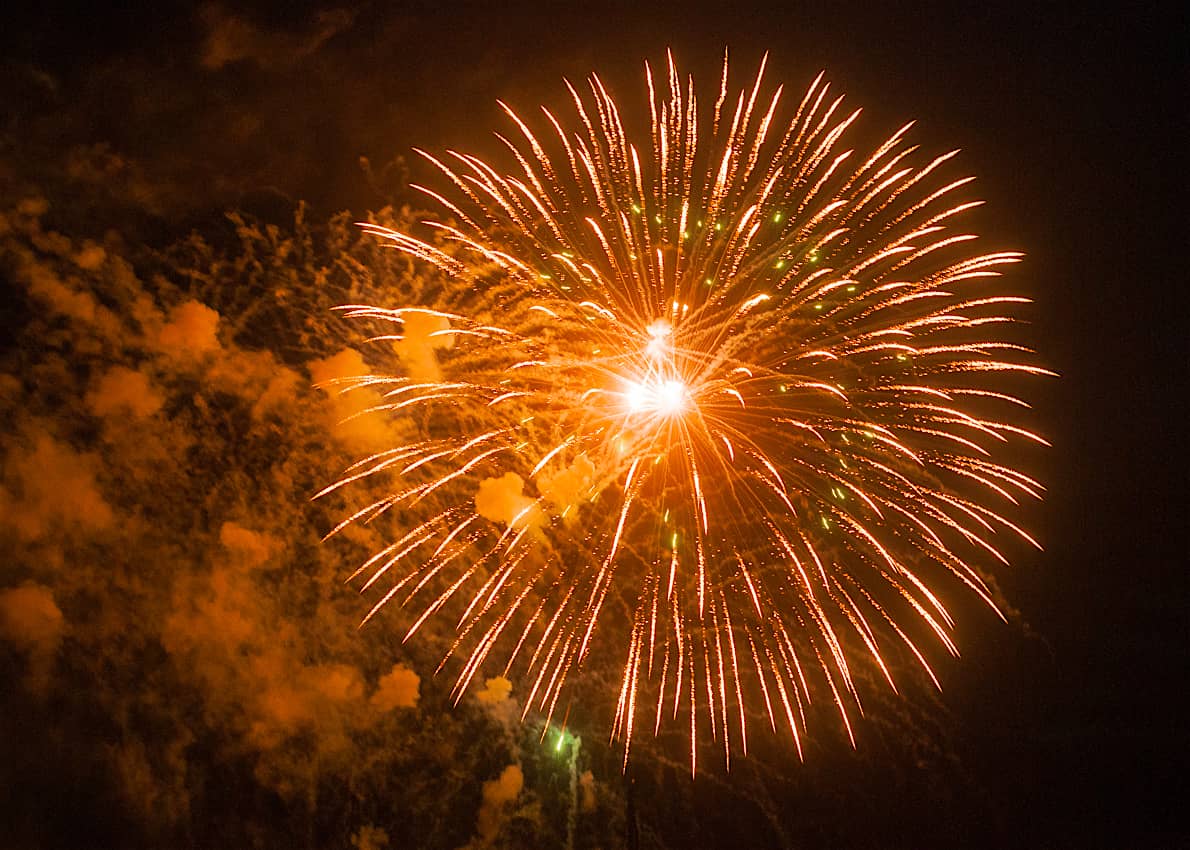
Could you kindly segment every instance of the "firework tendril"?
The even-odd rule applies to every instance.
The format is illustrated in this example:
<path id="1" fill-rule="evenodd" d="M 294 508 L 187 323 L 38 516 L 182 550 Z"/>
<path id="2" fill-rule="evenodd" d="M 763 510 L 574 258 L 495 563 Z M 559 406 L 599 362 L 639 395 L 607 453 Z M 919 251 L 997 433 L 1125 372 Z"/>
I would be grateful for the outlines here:
<path id="1" fill-rule="evenodd" d="M 735 91 L 724 60 L 722 81 L 708 104 L 668 58 L 663 75 L 646 66 L 650 135 L 636 141 L 599 77 L 572 87 L 574 125 L 543 108 L 537 130 L 510 109 L 510 174 L 467 154 L 423 155 L 445 178 L 441 190 L 417 186 L 447 212 L 420 237 L 363 223 L 442 280 L 441 302 L 403 307 L 345 306 L 345 315 L 379 324 L 376 343 L 431 352 L 395 376 L 359 376 L 340 388 L 379 392 L 379 408 L 414 423 L 419 437 L 363 459 L 324 492 L 364 479 L 397 482 L 335 530 L 395 511 L 412 529 L 375 554 L 354 575 L 382 593 L 368 619 L 390 602 L 412 608 L 411 635 L 440 609 L 453 610 L 458 628 L 449 656 L 461 658 L 456 699 L 490 662 L 523 681 L 523 707 L 554 718 L 568 682 L 598 646 L 624 664 L 610 736 L 623 740 L 626 765 L 634 734 L 672 722 L 689 731 L 691 771 L 696 770 L 699 737 L 711 733 L 726 754 L 748 751 L 749 720 L 791 732 L 800 756 L 812 700 L 834 705 L 854 745 L 852 717 L 861 704 L 854 664 L 868 658 L 894 688 L 886 647 L 893 642 L 915 657 L 936 685 L 922 641 L 957 655 L 952 620 L 937 588 L 959 582 L 995 609 L 985 567 L 1005 561 L 994 539 L 1005 532 L 1037 545 L 1009 516 L 1021 497 L 1040 497 L 1040 483 L 995 459 L 1009 442 L 1042 439 L 1011 420 L 1027 404 L 1003 389 L 1009 373 L 1053 374 L 1029 362 L 1031 351 L 1003 337 L 1023 299 L 994 289 L 1003 268 L 1019 261 L 1017 252 L 973 253 L 975 236 L 955 227 L 979 201 L 962 198 L 972 178 L 944 178 L 955 152 L 922 159 L 903 126 L 865 157 L 842 146 L 860 111 L 845 111 L 820 74 L 789 114 L 781 88 L 766 89 L 763 62 L 754 81 Z"/>

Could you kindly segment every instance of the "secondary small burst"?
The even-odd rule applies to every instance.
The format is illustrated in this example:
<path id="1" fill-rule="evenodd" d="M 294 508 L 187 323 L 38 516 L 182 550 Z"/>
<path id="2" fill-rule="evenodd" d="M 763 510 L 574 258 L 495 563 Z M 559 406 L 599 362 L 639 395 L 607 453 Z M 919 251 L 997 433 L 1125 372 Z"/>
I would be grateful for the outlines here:
<path id="1" fill-rule="evenodd" d="M 360 567 L 365 589 L 385 588 L 368 618 L 394 599 L 414 610 L 410 634 L 449 606 L 457 624 L 458 696 L 490 660 L 523 682 L 524 708 L 554 716 L 571 677 L 599 646 L 624 664 L 611 733 L 629 744 L 642 725 L 685 724 L 694 771 L 700 735 L 721 740 L 724 755 L 747 751 L 749 704 L 775 729 L 786 726 L 800 750 L 812 700 L 826 696 L 848 730 L 860 697 L 853 664 L 866 657 L 893 683 L 883 650 L 898 642 L 930 673 L 923 639 L 957 652 L 939 586 L 960 583 L 995 607 L 982 568 L 1003 559 L 994 537 L 1004 531 L 1033 541 L 1007 514 L 1042 485 L 996 458 L 1014 440 L 1044 441 L 1012 420 L 1027 404 L 997 384 L 1007 373 L 1047 374 L 1020 344 L 999 336 L 1024 298 L 999 291 L 995 279 L 1020 253 L 971 251 L 975 236 L 954 228 L 978 201 L 960 199 L 971 178 L 945 179 L 954 153 L 923 159 L 903 126 L 863 157 L 843 145 L 859 111 L 846 112 L 820 76 L 789 110 L 781 87 L 766 89 L 764 67 L 739 91 L 730 84 L 726 59 L 718 89 L 705 103 L 669 57 L 660 81 L 646 65 L 648 135 L 636 140 L 598 76 L 582 91 L 569 84 L 574 121 L 543 108 L 536 123 L 512 112 L 508 172 L 467 154 L 424 155 L 444 177 L 443 188 L 418 187 L 447 213 L 420 236 L 362 225 L 438 273 L 444 287 L 437 303 L 393 307 L 347 306 L 345 314 L 389 327 L 375 341 L 441 353 L 405 375 L 360 377 L 343 387 L 381 390 L 379 410 L 418 415 L 422 436 L 362 460 L 324 493 L 363 479 L 393 476 L 393 489 L 335 529 L 398 510 L 413 526 Z M 604 628 L 610 598 L 630 613 Z"/>

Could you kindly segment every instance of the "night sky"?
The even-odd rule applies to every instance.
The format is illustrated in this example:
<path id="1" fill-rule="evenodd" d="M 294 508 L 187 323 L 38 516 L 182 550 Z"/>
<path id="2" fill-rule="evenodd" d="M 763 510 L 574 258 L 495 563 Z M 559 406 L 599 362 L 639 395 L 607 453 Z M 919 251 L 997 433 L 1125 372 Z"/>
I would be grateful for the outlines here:
<path id="1" fill-rule="evenodd" d="M 230 321 L 258 293 L 212 292 L 219 275 L 251 267 L 209 258 L 237 248 L 229 209 L 286 229 L 302 200 L 309 222 L 413 201 L 406 184 L 425 173 L 409 149 L 498 151 L 490 130 L 504 126 L 497 98 L 523 109 L 565 102 L 562 81 L 598 71 L 622 104 L 643 102 L 642 61 L 662 62 L 666 49 L 708 86 L 727 47 L 741 76 L 770 51 L 770 76 L 798 92 L 823 68 L 877 133 L 916 118 L 915 138 L 934 151 L 962 148 L 961 168 L 978 176 L 981 233 L 1028 258 L 1010 274 L 1012 287 L 1035 298 L 1028 337 L 1059 378 L 1029 383 L 1038 426 L 1054 446 L 1025 460 L 1049 494 L 1022 514 L 1046 551 L 1018 550 L 996 580 L 1014 610 L 1007 625 L 976 605 L 958 604 L 961 661 L 941 663 L 942 696 L 910 688 L 903 716 L 924 754 L 873 719 L 857 753 L 825 743 L 801 764 L 783 748 L 759 756 L 765 767 L 696 779 L 644 766 L 630 787 L 593 727 L 583 743 L 603 833 L 594 828 L 579 846 L 1012 847 L 1190 847 L 1184 812 L 1187 521 L 1184 285 L 1187 22 L 1123 4 L 1109 15 L 1085 5 L 840 3 L 559 5 L 431 3 L 158 4 L 103 12 L 47 1 L 6 13 L 0 32 L 0 275 L 1 458 L 0 579 L 5 643 L 0 654 L 0 847 L 383 846 L 371 823 L 396 847 L 560 844 L 565 829 L 531 831 L 554 816 L 548 764 L 524 759 L 525 786 L 541 799 L 535 816 L 498 797 L 509 752 L 527 747 L 500 694 L 454 711 L 428 682 L 437 646 L 405 650 L 378 631 L 353 629 L 367 606 L 337 584 L 358 560 L 353 549 L 300 550 L 328 521 L 303 500 L 339 468 L 300 468 L 298 446 L 321 452 L 329 436 L 283 429 L 326 402 L 309 388 L 315 357 L 287 340 L 287 302 L 267 312 L 270 341 L 251 340 L 254 317 Z M 279 648 L 241 656 L 261 671 L 260 689 L 289 687 L 311 706 L 301 722 L 245 710 L 252 684 L 208 650 L 201 598 L 231 617 L 266 586 L 265 614 L 242 628 L 278 634 Z M 85 246 L 125 258 L 136 279 L 94 291 L 97 306 L 69 308 L 40 274 L 100 275 Z M 137 346 L 120 348 L 95 316 L 136 303 L 154 316 Z M 103 360 L 146 364 L 162 388 L 101 382 L 96 368 Z M 219 314 L 222 368 L 194 365 L 203 345 L 204 305 Z M 252 509 L 254 478 L 264 468 L 297 508 Z M 154 437 L 112 414 L 106 391 L 163 425 Z M 420 671 L 423 704 L 409 709 L 402 671 Z M 233 400 L 294 395 L 271 413 Z M 284 478 L 259 456 L 273 450 L 292 458 Z M 292 724 L 300 725 L 309 764 L 289 749 Z M 311 640 L 302 624 L 315 621 L 339 635 Z M 41 604 L 59 612 L 41 620 L 18 612 Z M 770 826 L 744 827 L 768 807 Z M 71 329 L 87 309 L 88 333 Z M 73 240 L 58 251 L 48 232 Z"/>

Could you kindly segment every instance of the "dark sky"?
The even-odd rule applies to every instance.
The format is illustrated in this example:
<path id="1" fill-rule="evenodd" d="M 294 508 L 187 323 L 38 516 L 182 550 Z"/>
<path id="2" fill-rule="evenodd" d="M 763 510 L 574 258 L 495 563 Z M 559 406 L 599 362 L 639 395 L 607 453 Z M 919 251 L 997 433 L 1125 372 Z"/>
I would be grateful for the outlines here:
<path id="1" fill-rule="evenodd" d="M 180 6 L 174 2 L 100 11 L 44 1 L 6 14 L 0 44 L 7 180 L 54 181 L 81 148 L 120 172 L 108 202 L 126 205 L 147 239 L 164 240 L 237 203 L 268 216 L 302 198 L 323 213 L 379 207 L 402 179 L 384 166 L 414 146 L 492 150 L 489 130 L 501 124 L 497 98 L 525 107 L 562 101 L 560 80 L 598 70 L 625 102 L 639 95 L 642 59 L 660 60 L 667 45 L 697 78 L 713 78 L 725 46 L 743 74 L 770 50 L 772 75 L 797 90 L 823 68 L 879 129 L 916 117 L 919 139 L 939 150 L 958 146 L 988 205 L 981 227 L 1029 256 L 1013 281 L 1037 300 L 1032 340 L 1060 378 L 1031 388 L 1042 429 L 1055 447 L 1036 460 L 1050 495 L 1029 518 L 1046 552 L 1022 555 L 1001 581 L 1025 626 L 978 621 L 961 638 L 964 662 L 947 669 L 945 702 L 957 717 L 967 766 L 995 802 L 1000 834 L 1020 837 L 1019 846 L 1173 846 L 1190 842 L 1190 831 L 1176 810 L 1187 747 L 1182 699 L 1187 662 L 1185 444 L 1186 323 L 1179 295 L 1186 283 L 1186 22 L 1126 3 L 1107 13 L 1087 4 L 720 3 L 628 4 L 373 3 Z M 971 846 L 981 846 L 984 824 L 970 823 Z M 359 167 L 361 155 L 373 163 L 371 181 Z"/>

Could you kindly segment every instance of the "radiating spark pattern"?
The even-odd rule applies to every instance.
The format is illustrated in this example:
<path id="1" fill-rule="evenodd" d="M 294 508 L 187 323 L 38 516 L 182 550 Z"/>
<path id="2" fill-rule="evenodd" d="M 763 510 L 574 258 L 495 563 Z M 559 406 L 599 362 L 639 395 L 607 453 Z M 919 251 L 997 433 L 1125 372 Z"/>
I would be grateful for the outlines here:
<path id="1" fill-rule="evenodd" d="M 979 564 L 1004 560 L 993 539 L 1004 530 L 1034 542 L 1001 508 L 1041 494 L 1039 483 L 994 458 L 1009 441 L 1042 439 L 1007 420 L 1026 403 L 997 387 L 1009 373 L 1053 374 L 1028 362 L 1029 350 L 997 336 L 1024 298 L 997 293 L 994 280 L 1020 253 L 971 253 L 974 236 L 954 227 L 977 202 L 959 198 L 970 180 L 943 178 L 954 153 L 922 160 L 903 126 L 865 157 L 842 146 L 855 119 L 820 76 L 792 108 L 758 76 L 737 92 L 729 83 L 726 59 L 721 84 L 705 104 L 669 58 L 662 76 L 647 67 L 649 134 L 636 142 L 602 82 L 593 75 L 585 91 L 570 85 L 574 123 L 543 109 L 538 130 L 509 109 L 511 174 L 467 154 L 423 155 L 445 178 L 443 191 L 419 187 L 448 213 L 420 237 L 363 224 L 440 275 L 448 306 L 344 307 L 345 314 L 381 324 L 380 343 L 407 341 L 413 324 L 444 342 L 440 378 L 361 376 L 343 388 L 380 390 L 382 408 L 420 423 L 423 438 L 365 458 L 324 493 L 360 479 L 391 475 L 392 490 L 338 527 L 398 510 L 413 528 L 361 566 L 366 588 L 386 588 L 368 618 L 391 601 L 413 608 L 411 634 L 448 605 L 457 617 L 458 697 L 490 659 L 522 677 L 525 708 L 553 717 L 568 681 L 598 644 L 620 654 L 624 667 L 611 736 L 623 739 L 626 765 L 633 734 L 672 721 L 689 730 L 692 772 L 701 735 L 720 740 L 726 757 L 747 750 L 749 719 L 790 730 L 800 755 L 810 703 L 826 696 L 850 734 L 860 700 L 853 665 L 869 658 L 893 685 L 884 652 L 898 642 L 930 672 L 922 637 L 956 654 L 951 617 L 937 589 L 959 581 L 995 608 Z"/>

